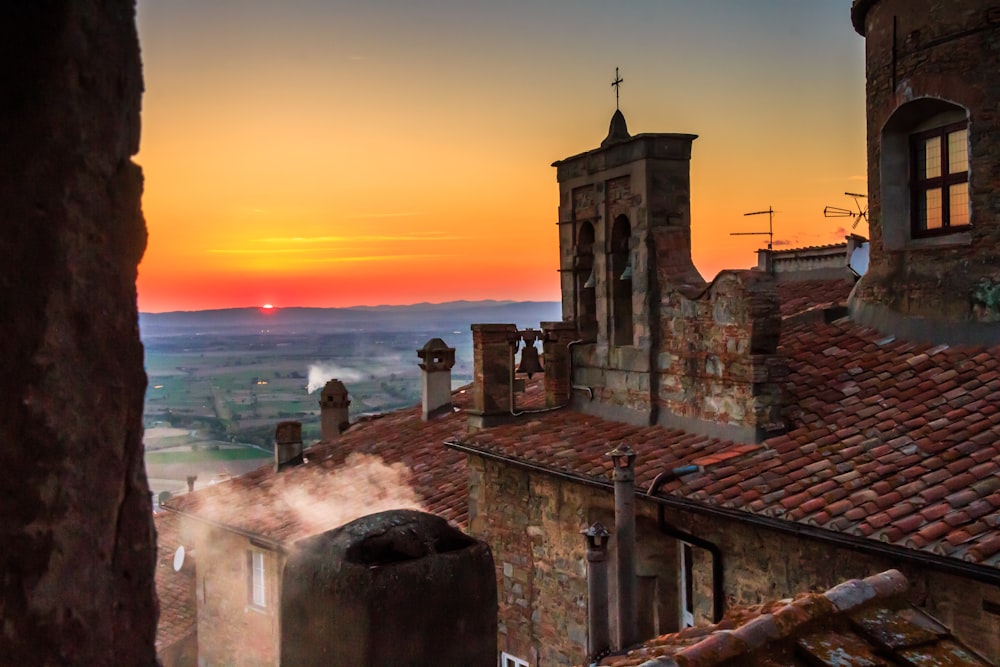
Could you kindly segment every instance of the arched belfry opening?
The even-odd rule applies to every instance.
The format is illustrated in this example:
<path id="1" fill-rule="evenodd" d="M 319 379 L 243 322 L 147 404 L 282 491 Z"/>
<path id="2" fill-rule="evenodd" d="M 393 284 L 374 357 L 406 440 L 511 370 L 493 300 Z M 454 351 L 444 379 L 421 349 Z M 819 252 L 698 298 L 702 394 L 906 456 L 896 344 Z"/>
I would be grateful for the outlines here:
<path id="1" fill-rule="evenodd" d="M 567 386 L 574 409 L 645 425 L 655 418 L 659 381 L 652 375 L 660 356 L 662 284 L 704 285 L 690 259 L 690 170 L 691 148 L 696 135 L 669 133 L 629 134 L 622 111 L 615 110 L 606 138 L 595 148 L 555 162 L 559 187 L 559 249 L 563 323 L 579 337 L 567 351 Z"/>
<path id="2" fill-rule="evenodd" d="M 595 339 L 597 334 L 597 279 L 594 263 L 594 248 L 595 236 L 594 227 L 588 220 L 582 223 L 578 233 L 576 247 L 576 277 L 577 311 L 576 316 L 579 333 L 583 339 Z"/>
<path id="3" fill-rule="evenodd" d="M 633 345 L 633 310 L 632 306 L 633 286 L 633 275 L 630 250 L 631 226 L 627 217 L 620 214 L 613 222 L 610 251 L 608 283 L 610 287 L 613 342 L 615 346 Z"/>

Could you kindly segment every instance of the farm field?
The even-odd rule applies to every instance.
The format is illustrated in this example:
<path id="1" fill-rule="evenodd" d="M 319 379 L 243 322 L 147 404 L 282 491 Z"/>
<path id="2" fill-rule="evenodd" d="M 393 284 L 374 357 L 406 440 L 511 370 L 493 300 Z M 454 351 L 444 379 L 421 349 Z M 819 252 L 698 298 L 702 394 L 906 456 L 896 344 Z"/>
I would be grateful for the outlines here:
<path id="1" fill-rule="evenodd" d="M 456 348 L 456 363 L 452 375 L 454 387 L 472 382 L 471 335 L 441 332 L 296 334 L 263 332 L 248 334 L 211 334 L 144 338 L 148 383 L 144 411 L 147 472 L 155 494 L 187 490 L 186 476 L 197 475 L 196 488 L 231 475 L 241 474 L 271 461 L 274 426 L 281 420 L 300 420 L 306 446 L 320 438 L 319 391 L 328 379 L 337 378 L 344 382 L 350 394 L 352 420 L 359 416 L 411 406 L 420 402 L 420 372 L 416 350 L 433 337 L 443 337 Z"/>

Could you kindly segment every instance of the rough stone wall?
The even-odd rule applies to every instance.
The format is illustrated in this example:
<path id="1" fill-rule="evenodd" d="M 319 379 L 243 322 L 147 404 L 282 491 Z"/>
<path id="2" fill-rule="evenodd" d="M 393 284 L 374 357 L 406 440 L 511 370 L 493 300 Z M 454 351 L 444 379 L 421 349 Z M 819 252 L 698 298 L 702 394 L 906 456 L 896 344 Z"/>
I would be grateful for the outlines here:
<path id="1" fill-rule="evenodd" d="M 718 434 L 740 440 L 758 441 L 780 428 L 781 381 L 786 372 L 786 362 L 776 353 L 780 331 L 780 312 L 775 280 L 770 275 L 755 271 L 725 271 L 705 291 L 690 297 L 679 289 L 666 292 L 661 309 L 662 345 L 659 356 L 659 381 L 660 423 L 703 433 Z"/>
<path id="2" fill-rule="evenodd" d="M 868 158 L 871 252 L 869 272 L 860 280 L 851 308 L 855 317 L 878 328 L 912 338 L 961 341 L 954 336 L 971 332 L 968 323 L 994 323 L 976 332 L 987 340 L 1000 341 L 1000 236 L 1000 112 L 1000 14 L 1000 4 L 983 0 L 880 0 L 855 3 L 866 8 L 863 25 L 856 24 L 866 37 Z M 900 106 L 923 97 L 963 106 L 968 115 L 970 156 L 969 175 L 971 227 L 962 233 L 926 239 L 910 239 L 907 218 L 898 243 L 891 240 L 892 230 L 882 225 L 891 215 L 906 217 L 899 207 L 883 208 L 887 192 L 883 186 L 883 128 Z M 965 327 L 946 326 L 955 321 L 966 323 Z M 930 322 L 913 322 L 916 317 Z"/>
<path id="3" fill-rule="evenodd" d="M 265 583 L 266 609 L 257 609 L 249 604 L 247 551 L 252 548 L 248 538 L 229 531 L 197 525 L 190 526 L 195 536 L 198 656 L 207 665 L 239 665 L 249 667 L 278 665 L 280 575 L 285 557 L 273 551 L 264 551 L 266 572 Z"/>
<path id="4" fill-rule="evenodd" d="M 58 1 L 5 3 L 0 11 L 0 258 L 0 309 L 4 322 L 0 345 L 0 471 L 0 617 L 0 653 L 8 665 L 151 665 L 155 659 L 154 540 L 149 492 L 142 459 L 143 355 L 137 328 L 135 278 L 147 237 L 140 207 L 143 176 L 130 157 L 138 151 L 141 76 L 133 0 Z"/>
<path id="5" fill-rule="evenodd" d="M 735 521 L 686 512 L 667 510 L 667 521 L 680 528 L 717 544 L 723 551 L 725 588 L 728 605 L 750 605 L 791 596 L 799 592 L 826 590 L 848 579 L 869 576 L 890 568 L 898 568 L 910 581 L 909 601 L 925 609 L 950 627 L 957 636 L 995 662 L 1000 661 L 1000 616 L 984 611 L 984 601 L 996 604 L 1000 597 L 1000 587 L 941 572 L 935 567 L 839 547 L 822 541 L 797 537 L 790 534 Z M 706 553 L 695 550 L 696 624 L 708 623 L 711 616 L 711 562 Z M 639 503 L 646 512 L 648 503 Z"/>
<path id="6" fill-rule="evenodd" d="M 598 520 L 608 527 L 613 526 L 613 498 L 610 492 L 570 483 L 470 456 L 470 533 L 490 544 L 496 564 L 499 605 L 498 649 L 538 665 L 577 665 L 585 660 L 587 632 L 587 592 L 586 547 L 580 531 Z M 648 515 L 639 520 L 636 554 L 641 593 L 656 606 L 640 613 L 640 625 L 651 636 L 678 629 L 676 578 L 677 554 L 674 541 L 659 534 Z M 616 588 L 614 570 L 616 550 L 612 542 L 608 557 L 611 605 L 609 611 L 612 636 L 616 635 Z"/>
<path id="7" fill-rule="evenodd" d="M 690 253 L 690 185 L 689 168 L 693 135 L 671 134 L 644 134 L 556 163 L 560 192 L 559 230 L 564 320 L 573 320 L 586 310 L 583 294 L 577 294 L 592 266 L 596 280 L 596 337 L 581 331 L 581 337 L 594 338 L 594 343 L 574 348 L 574 383 L 591 387 L 596 400 L 577 407 L 627 421 L 648 422 L 653 407 L 650 352 L 656 344 L 659 292 L 656 273 L 662 268 L 674 283 L 703 284 L 692 263 Z M 622 267 L 612 267 L 612 233 L 616 219 L 626 217 L 631 231 L 628 253 L 633 269 L 631 300 L 632 339 L 615 338 L 615 293 Z M 578 233 L 586 223 L 594 227 L 593 260 L 581 261 L 580 253 L 590 254 L 591 248 L 577 248 Z M 650 247 L 651 231 L 656 229 L 673 240 L 669 253 L 664 252 L 654 260 Z"/>
<path id="8" fill-rule="evenodd" d="M 613 497 L 610 490 L 596 489 L 470 455 L 470 532 L 490 543 L 496 561 L 499 598 L 499 649 L 528 660 L 531 665 L 581 664 L 586 648 L 586 571 L 584 542 L 578 531 L 596 520 L 613 527 Z M 666 521 L 674 527 L 718 545 L 723 554 L 726 605 L 751 605 L 797 595 L 801 592 L 826 590 L 845 580 L 866 576 L 898 567 L 911 581 L 910 599 L 952 628 L 956 635 L 994 661 L 1000 661 L 1000 616 L 984 611 L 984 604 L 994 610 L 1000 603 L 1000 587 L 940 572 L 935 567 L 867 553 L 742 522 L 667 508 Z M 661 534 L 656 523 L 657 505 L 641 499 L 637 504 L 637 572 L 641 582 L 655 580 L 657 590 L 653 598 L 658 609 L 640 609 L 640 624 L 649 631 L 653 618 L 660 620 L 655 634 L 676 630 L 680 617 L 678 542 Z M 693 548 L 694 613 L 696 626 L 712 623 L 712 557 L 706 550 Z M 609 569 L 613 637 L 615 589 L 613 569 Z M 610 541 L 609 568 L 615 567 L 615 540 Z"/>

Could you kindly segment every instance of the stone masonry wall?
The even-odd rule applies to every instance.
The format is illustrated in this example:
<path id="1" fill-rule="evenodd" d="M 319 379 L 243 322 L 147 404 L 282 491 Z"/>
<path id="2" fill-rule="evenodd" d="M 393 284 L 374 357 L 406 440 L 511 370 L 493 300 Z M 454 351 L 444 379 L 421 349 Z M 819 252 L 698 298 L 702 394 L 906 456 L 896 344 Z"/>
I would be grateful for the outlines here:
<path id="1" fill-rule="evenodd" d="M 582 664 L 586 648 L 586 575 L 585 548 L 578 530 L 599 520 L 613 531 L 613 496 L 610 490 L 592 488 L 470 455 L 470 533 L 490 543 L 496 563 L 499 599 L 499 649 L 529 661 L 530 666 Z M 667 508 L 666 519 L 672 526 L 718 545 L 723 553 L 726 606 L 744 606 L 789 597 L 804 591 L 824 591 L 847 579 L 867 576 L 892 568 L 899 568 L 911 582 L 909 599 L 951 627 L 956 635 L 994 661 L 1000 661 L 1000 616 L 984 611 L 984 603 L 1000 606 L 1000 588 L 938 571 L 936 567 L 863 552 L 743 522 Z M 680 565 L 676 541 L 661 534 L 656 525 L 656 505 L 642 499 L 637 504 L 637 549 L 639 582 L 656 580 L 657 592 L 650 597 L 659 609 L 640 609 L 640 624 L 649 631 L 651 618 L 659 618 L 656 634 L 677 630 L 680 612 L 678 592 Z M 710 624 L 712 617 L 712 558 L 706 550 L 693 548 L 694 612 L 696 625 Z M 615 597 L 613 569 L 609 569 L 613 618 Z M 613 568 L 615 555 L 613 538 L 608 567 Z"/>
<path id="2" fill-rule="evenodd" d="M 871 246 L 870 269 L 859 283 L 853 308 L 886 309 L 891 312 L 870 323 L 892 331 L 894 316 L 978 322 L 1000 322 L 1000 197 L 1000 86 L 1000 4 L 983 0 L 864 0 L 855 4 L 867 9 L 864 13 L 854 12 L 855 24 L 866 38 L 868 174 Z M 971 226 L 961 233 L 911 241 L 906 214 L 885 208 L 883 128 L 901 106 L 920 99 L 941 100 L 965 108 L 969 123 L 969 183 Z M 905 229 L 894 232 L 904 239 L 894 244 L 890 239 L 893 232 L 882 224 L 894 213 Z M 994 340 L 1000 339 L 999 328 L 993 330 Z"/>
<path id="3" fill-rule="evenodd" d="M 197 628 L 199 659 L 211 666 L 236 665 L 247 667 L 272 667 L 278 665 L 280 572 L 285 558 L 276 552 L 265 550 L 265 585 L 266 607 L 260 610 L 249 604 L 247 551 L 252 548 L 248 538 L 222 529 L 205 527 L 199 524 L 191 527 L 195 537 L 196 568 Z"/>
<path id="4" fill-rule="evenodd" d="M 659 377 L 658 398 L 661 406 L 660 423 L 679 426 L 695 432 L 718 433 L 740 440 L 757 441 L 780 428 L 781 382 L 787 366 L 777 352 L 780 329 L 780 313 L 775 281 L 769 274 L 755 271 L 725 271 L 706 290 L 691 297 L 680 290 L 666 292 L 661 308 L 662 344 L 658 361 Z"/>
<path id="5" fill-rule="evenodd" d="M 137 327 L 135 272 L 145 247 L 146 233 L 140 206 L 143 175 L 131 159 L 139 147 L 141 73 L 133 0 L 60 0 L 49 2 L 7 2 L 0 9 L 0 307 L 3 318 L 0 346 L 0 580 L 0 654 L 5 665 L 153 665 L 155 660 L 156 601 L 154 588 L 155 546 L 149 492 L 142 459 L 143 355 Z"/>

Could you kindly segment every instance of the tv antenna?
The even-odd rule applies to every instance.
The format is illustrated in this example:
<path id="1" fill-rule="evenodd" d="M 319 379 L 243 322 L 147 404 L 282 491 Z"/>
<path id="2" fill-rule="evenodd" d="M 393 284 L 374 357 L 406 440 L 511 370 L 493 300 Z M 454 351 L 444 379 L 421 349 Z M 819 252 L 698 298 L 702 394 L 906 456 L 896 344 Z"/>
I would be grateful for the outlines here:
<path id="1" fill-rule="evenodd" d="M 745 213 L 744 216 L 752 216 L 765 214 L 769 215 L 769 231 L 745 232 L 739 232 L 729 233 L 733 236 L 754 235 L 764 235 L 768 236 L 768 243 L 767 247 L 770 251 L 773 247 L 773 208 L 769 206 L 767 210 Z"/>
<path id="2" fill-rule="evenodd" d="M 826 206 L 823 211 L 824 217 L 830 218 L 849 217 L 855 217 L 851 229 L 854 230 L 862 219 L 868 222 L 868 209 L 867 204 L 862 208 L 860 199 L 867 199 L 866 195 L 857 193 L 845 192 L 844 194 L 853 198 L 856 210 L 852 210 L 833 206 Z"/>

